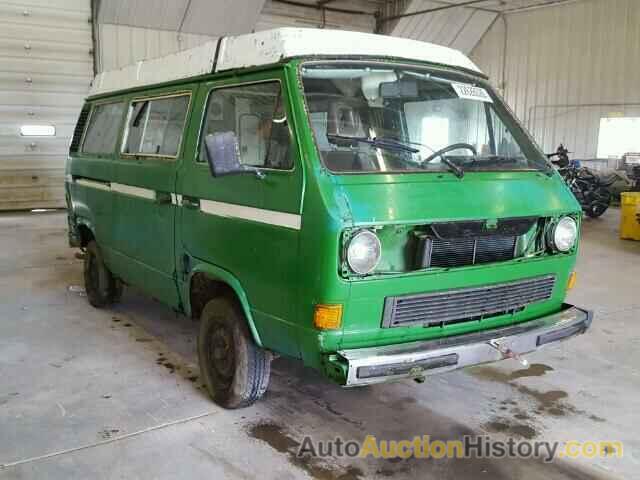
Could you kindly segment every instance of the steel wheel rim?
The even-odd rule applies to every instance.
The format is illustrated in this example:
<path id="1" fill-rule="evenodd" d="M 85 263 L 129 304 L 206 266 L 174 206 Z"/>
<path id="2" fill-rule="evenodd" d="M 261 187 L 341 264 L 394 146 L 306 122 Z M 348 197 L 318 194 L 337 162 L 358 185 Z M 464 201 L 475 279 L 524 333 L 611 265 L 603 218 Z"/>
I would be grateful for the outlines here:
<path id="1" fill-rule="evenodd" d="M 215 372 L 217 377 L 226 385 L 230 385 L 235 372 L 235 351 L 233 338 L 233 334 L 227 326 L 217 322 L 211 334 L 209 344 L 208 359 L 210 364 Z"/>

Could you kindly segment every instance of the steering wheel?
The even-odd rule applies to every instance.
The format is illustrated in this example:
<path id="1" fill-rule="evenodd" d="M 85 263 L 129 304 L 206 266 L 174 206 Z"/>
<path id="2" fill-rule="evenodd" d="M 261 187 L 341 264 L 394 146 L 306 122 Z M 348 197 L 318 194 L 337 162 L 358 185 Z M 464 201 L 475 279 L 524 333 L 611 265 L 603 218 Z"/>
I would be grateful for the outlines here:
<path id="1" fill-rule="evenodd" d="M 474 156 L 477 156 L 477 152 L 476 148 L 472 145 L 467 143 L 456 143 L 436 151 L 422 161 L 423 164 L 429 163 L 436 158 L 448 152 L 453 151 L 459 149 L 465 149 L 469 150 L 473 152 Z"/>

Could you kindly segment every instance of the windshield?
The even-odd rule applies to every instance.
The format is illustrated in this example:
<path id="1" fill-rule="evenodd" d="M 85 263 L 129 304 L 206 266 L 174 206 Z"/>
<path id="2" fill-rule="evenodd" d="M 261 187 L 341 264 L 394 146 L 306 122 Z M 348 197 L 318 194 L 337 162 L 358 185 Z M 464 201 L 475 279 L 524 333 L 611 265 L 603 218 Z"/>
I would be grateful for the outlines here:
<path id="1" fill-rule="evenodd" d="M 328 63 L 324 64 L 304 64 L 302 68 L 303 87 L 311 124 L 323 162 L 331 171 L 350 173 L 375 172 L 434 172 L 451 171 L 460 177 L 465 171 L 482 170 L 518 170 L 547 169 L 547 163 L 497 97 L 480 84 L 471 82 L 465 77 L 404 67 L 398 68 L 381 64 L 358 64 Z"/>

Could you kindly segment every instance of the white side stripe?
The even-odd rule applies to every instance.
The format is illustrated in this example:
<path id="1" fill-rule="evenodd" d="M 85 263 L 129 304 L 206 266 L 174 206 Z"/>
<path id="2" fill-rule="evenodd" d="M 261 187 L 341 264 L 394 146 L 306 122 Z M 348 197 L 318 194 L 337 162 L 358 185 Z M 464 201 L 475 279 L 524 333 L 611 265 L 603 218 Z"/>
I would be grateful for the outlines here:
<path id="1" fill-rule="evenodd" d="M 300 215 L 250 207 L 208 200 L 200 200 L 200 210 L 205 213 L 219 216 L 244 219 L 293 229 L 300 230 L 301 226 L 301 217 Z"/>
<path id="2" fill-rule="evenodd" d="M 110 187 L 108 183 L 104 183 L 96 181 L 84 179 L 76 179 L 75 182 L 78 185 L 108 191 L 110 191 Z"/>
<path id="3" fill-rule="evenodd" d="M 200 210 L 204 213 L 230 218 L 236 218 L 268 224 L 297 230 L 301 230 L 301 215 L 275 211 L 264 209 L 202 199 L 200 202 Z M 148 189 L 116 183 L 111 184 L 85 179 L 74 179 L 76 184 L 88 187 L 152 200 L 156 200 L 156 192 Z M 171 204 L 178 206 L 182 205 L 182 194 L 171 193 Z"/>
<path id="4" fill-rule="evenodd" d="M 112 183 L 111 186 L 112 191 L 127 195 L 154 200 L 156 199 L 156 195 L 155 191 L 143 188 L 132 186 L 116 183 Z"/>
<path id="5" fill-rule="evenodd" d="M 74 180 L 75 184 L 107 191 L 111 191 L 123 194 L 153 200 L 157 199 L 155 191 L 148 189 L 116 183 L 110 183 L 112 184 L 86 179 L 80 178 Z"/>

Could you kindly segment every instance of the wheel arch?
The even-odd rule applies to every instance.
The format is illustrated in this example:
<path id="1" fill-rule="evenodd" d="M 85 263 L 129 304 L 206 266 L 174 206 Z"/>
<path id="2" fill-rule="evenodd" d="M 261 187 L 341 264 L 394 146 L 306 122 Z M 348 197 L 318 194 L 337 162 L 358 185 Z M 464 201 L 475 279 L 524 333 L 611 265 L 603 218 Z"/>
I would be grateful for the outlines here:
<path id="1" fill-rule="evenodd" d="M 254 341 L 258 347 L 263 347 L 262 341 L 258 332 L 251 312 L 250 305 L 247 295 L 240 282 L 235 276 L 226 270 L 216 266 L 208 264 L 201 263 L 194 266 L 189 275 L 187 284 L 186 307 L 186 313 L 193 317 L 198 317 L 203 309 L 205 304 L 214 297 L 223 295 L 232 296 L 238 303 L 244 314 L 249 330 Z"/>
<path id="2" fill-rule="evenodd" d="M 90 241 L 96 239 L 95 231 L 93 226 L 91 222 L 87 219 L 83 217 L 77 217 L 75 222 L 76 226 L 76 230 L 78 235 L 81 247 L 86 247 Z"/>

